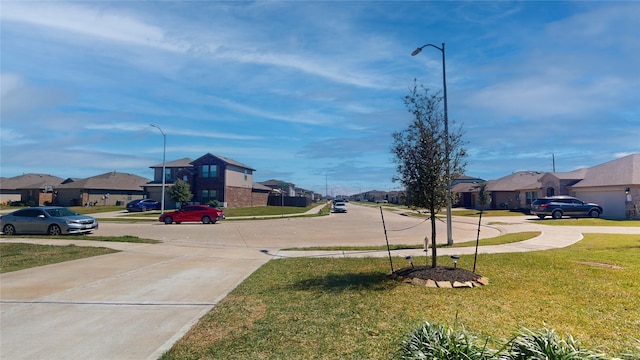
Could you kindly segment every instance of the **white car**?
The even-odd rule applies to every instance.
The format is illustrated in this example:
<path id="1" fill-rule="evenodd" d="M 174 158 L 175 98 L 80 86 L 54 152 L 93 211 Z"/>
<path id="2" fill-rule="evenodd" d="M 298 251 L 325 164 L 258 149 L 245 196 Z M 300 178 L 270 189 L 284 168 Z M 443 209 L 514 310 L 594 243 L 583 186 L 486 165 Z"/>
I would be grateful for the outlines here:
<path id="1" fill-rule="evenodd" d="M 332 209 L 332 212 L 337 213 L 347 213 L 347 209 L 346 204 L 345 202 L 335 202 Z"/>

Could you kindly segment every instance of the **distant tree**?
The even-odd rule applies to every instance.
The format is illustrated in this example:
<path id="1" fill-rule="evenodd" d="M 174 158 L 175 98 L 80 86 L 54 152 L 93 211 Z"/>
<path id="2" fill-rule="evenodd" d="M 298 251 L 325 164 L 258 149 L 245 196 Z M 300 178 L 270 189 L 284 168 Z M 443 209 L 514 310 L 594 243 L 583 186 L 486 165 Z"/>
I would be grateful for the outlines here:
<path id="1" fill-rule="evenodd" d="M 392 180 L 402 182 L 407 192 L 407 205 L 414 207 L 425 208 L 430 211 L 431 230 L 432 268 L 437 266 L 436 242 L 436 215 L 447 203 L 447 189 L 446 168 L 448 158 L 450 165 L 450 174 L 464 174 L 464 164 L 465 151 L 462 147 L 462 128 L 453 129 L 449 128 L 448 147 L 444 125 L 444 115 L 441 107 L 442 97 L 438 94 L 431 94 L 427 88 L 420 86 L 415 82 L 409 94 L 404 97 L 404 103 L 413 118 L 407 129 L 393 133 L 393 144 L 391 152 L 397 165 L 397 174 Z M 425 250 L 427 247 L 427 238 L 425 238 Z"/>
<path id="2" fill-rule="evenodd" d="M 174 202 L 178 203 L 189 202 L 194 197 L 190 190 L 190 185 L 186 182 L 178 178 L 173 185 L 169 188 L 168 193 L 169 196 Z"/>

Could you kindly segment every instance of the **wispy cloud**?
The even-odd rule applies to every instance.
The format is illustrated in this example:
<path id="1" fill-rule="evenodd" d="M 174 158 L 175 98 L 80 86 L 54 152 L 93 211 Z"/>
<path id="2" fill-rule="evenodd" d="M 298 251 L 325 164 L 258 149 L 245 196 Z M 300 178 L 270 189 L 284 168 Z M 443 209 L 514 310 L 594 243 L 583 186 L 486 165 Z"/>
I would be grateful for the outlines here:
<path id="1" fill-rule="evenodd" d="M 170 51 L 183 52 L 187 50 L 187 46 L 169 38 L 166 31 L 158 27 L 147 24 L 133 17 L 120 12 L 111 8 L 107 9 L 97 6 L 77 5 L 77 3 L 39 3 L 35 6 L 29 2 L 4 2 L 1 17 L 4 21 L 11 21 L 49 28 L 56 30 L 71 32 L 78 35 L 102 39 L 134 46 L 144 46 L 157 48 Z"/>

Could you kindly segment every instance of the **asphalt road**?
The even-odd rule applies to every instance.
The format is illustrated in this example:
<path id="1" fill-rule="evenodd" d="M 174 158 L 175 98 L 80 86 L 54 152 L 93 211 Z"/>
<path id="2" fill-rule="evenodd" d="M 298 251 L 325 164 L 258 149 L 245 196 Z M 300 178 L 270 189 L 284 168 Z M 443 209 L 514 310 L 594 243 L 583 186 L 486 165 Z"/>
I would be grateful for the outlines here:
<path id="1" fill-rule="evenodd" d="M 312 218 L 280 218 L 265 220 L 221 221 L 216 224 L 182 224 L 101 222 L 97 235 L 130 235 L 161 240 L 161 244 L 108 243 L 72 240 L 24 239 L 28 242 L 61 245 L 75 243 L 84 246 L 104 246 L 119 249 L 119 253 L 39 267 L 0 275 L 0 359 L 156 359 L 187 331 L 194 323 L 248 276 L 271 258 L 280 248 L 316 245 L 385 245 L 385 229 L 379 208 L 350 205 L 348 213 Z M 385 211 L 384 219 L 389 243 L 422 243 L 426 233 L 430 233 L 429 222 Z M 457 224 L 453 234 L 463 238 L 473 238 L 477 231 L 474 224 Z M 498 231 L 487 227 L 485 236 L 496 236 Z M 447 232 L 444 223 L 439 222 L 438 232 Z M 1 239 L 13 242 L 17 239 Z"/>

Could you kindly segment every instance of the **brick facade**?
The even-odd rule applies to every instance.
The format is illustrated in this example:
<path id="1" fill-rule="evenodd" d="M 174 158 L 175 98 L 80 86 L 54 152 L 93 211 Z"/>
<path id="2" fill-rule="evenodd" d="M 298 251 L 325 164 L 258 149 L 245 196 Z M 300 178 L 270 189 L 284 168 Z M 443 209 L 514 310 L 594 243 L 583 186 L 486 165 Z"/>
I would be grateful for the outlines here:
<path id="1" fill-rule="evenodd" d="M 226 187 L 225 200 L 227 203 L 227 207 L 247 207 L 252 206 L 252 202 L 253 198 L 252 196 L 252 192 L 250 188 L 230 187 Z"/>

